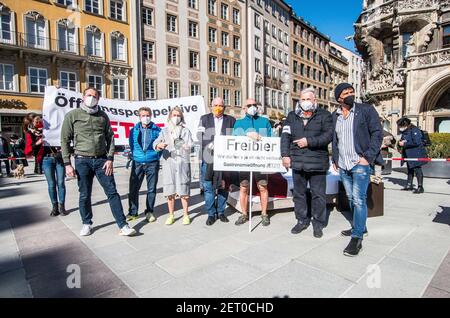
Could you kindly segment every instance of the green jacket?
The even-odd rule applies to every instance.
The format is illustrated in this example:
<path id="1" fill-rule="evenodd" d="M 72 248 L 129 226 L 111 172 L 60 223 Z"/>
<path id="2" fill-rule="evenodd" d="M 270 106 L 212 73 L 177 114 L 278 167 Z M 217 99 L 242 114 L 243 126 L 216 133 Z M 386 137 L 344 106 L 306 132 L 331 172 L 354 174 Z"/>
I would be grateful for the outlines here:
<path id="1" fill-rule="evenodd" d="M 106 113 L 100 110 L 94 114 L 89 114 L 80 108 L 68 112 L 64 119 L 61 132 L 61 146 L 63 159 L 65 164 L 70 164 L 70 156 L 72 152 L 76 155 L 89 156 L 99 156 L 106 155 L 109 160 L 113 160 L 115 147 L 114 138 L 114 133 Z M 70 147 L 73 140 L 73 149 Z"/>

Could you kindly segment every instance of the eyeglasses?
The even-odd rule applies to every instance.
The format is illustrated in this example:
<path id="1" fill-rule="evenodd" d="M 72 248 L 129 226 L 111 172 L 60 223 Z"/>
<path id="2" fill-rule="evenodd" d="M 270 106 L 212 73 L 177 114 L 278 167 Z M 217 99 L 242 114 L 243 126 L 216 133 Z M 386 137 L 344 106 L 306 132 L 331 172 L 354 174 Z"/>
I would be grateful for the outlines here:
<path id="1" fill-rule="evenodd" d="M 256 108 L 257 104 L 248 104 L 247 107 L 255 106 Z"/>

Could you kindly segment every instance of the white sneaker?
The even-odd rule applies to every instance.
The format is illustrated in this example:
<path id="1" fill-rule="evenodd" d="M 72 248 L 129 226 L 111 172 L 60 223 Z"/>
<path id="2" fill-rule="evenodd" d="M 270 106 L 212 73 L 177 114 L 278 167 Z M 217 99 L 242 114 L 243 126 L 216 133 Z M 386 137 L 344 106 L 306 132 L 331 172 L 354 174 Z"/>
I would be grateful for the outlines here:
<path id="1" fill-rule="evenodd" d="M 156 218 L 153 213 L 147 213 L 146 218 L 148 222 L 155 222 L 156 220 Z"/>
<path id="2" fill-rule="evenodd" d="M 129 227 L 129 225 L 126 225 L 122 227 L 119 233 L 119 235 L 124 236 L 130 236 L 136 234 L 136 231 L 132 228 Z"/>
<path id="3" fill-rule="evenodd" d="M 80 232 L 80 236 L 89 236 L 91 233 L 91 225 L 85 224 L 83 224 L 83 226 Z"/>

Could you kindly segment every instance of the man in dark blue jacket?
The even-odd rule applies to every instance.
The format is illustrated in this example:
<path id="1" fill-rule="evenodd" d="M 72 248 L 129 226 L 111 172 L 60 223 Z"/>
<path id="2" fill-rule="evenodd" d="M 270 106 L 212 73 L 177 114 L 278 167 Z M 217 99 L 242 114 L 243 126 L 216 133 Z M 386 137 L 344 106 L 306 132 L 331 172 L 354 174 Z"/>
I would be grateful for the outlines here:
<path id="1" fill-rule="evenodd" d="M 155 202 L 158 178 L 160 154 L 152 148 L 153 143 L 157 138 L 161 130 L 158 126 L 151 121 L 151 109 L 147 107 L 141 107 L 139 110 L 140 122 L 135 125 L 132 129 L 129 136 L 129 140 L 132 162 L 132 166 L 129 185 L 129 209 L 128 220 L 135 220 L 138 216 L 139 192 L 145 175 L 147 182 L 147 192 L 145 216 L 148 222 L 152 222 L 156 221 L 153 211 Z"/>
<path id="2" fill-rule="evenodd" d="M 351 240 L 344 251 L 344 255 L 351 256 L 357 256 L 362 246 L 363 235 L 367 233 L 366 225 L 367 215 L 367 191 L 370 181 L 370 176 L 373 172 L 374 164 L 382 165 L 383 161 L 380 151 L 383 138 L 383 131 L 379 119 L 379 115 L 373 106 L 366 104 L 355 103 L 355 95 L 354 88 L 349 83 L 341 83 L 335 89 L 335 97 L 341 106 L 333 113 L 334 132 L 332 146 L 333 151 L 332 158 L 334 168 L 339 171 L 349 202 L 353 217 L 352 230 L 341 231 L 343 236 L 351 236 Z"/>

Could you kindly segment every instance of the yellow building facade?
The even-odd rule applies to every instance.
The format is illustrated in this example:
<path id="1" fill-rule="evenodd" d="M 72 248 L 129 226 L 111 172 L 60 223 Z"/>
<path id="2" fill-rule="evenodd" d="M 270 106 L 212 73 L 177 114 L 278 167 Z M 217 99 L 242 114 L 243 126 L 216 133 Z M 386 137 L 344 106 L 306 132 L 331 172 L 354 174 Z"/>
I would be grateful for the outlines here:
<path id="1" fill-rule="evenodd" d="M 0 0 L 0 128 L 3 132 L 20 133 L 20 123 L 23 115 L 30 112 L 41 113 L 45 86 L 52 85 L 66 88 L 81 93 L 86 87 L 93 86 L 100 90 L 103 97 L 124 100 L 132 99 L 132 60 L 131 49 L 132 43 L 130 22 L 131 0 Z"/>

